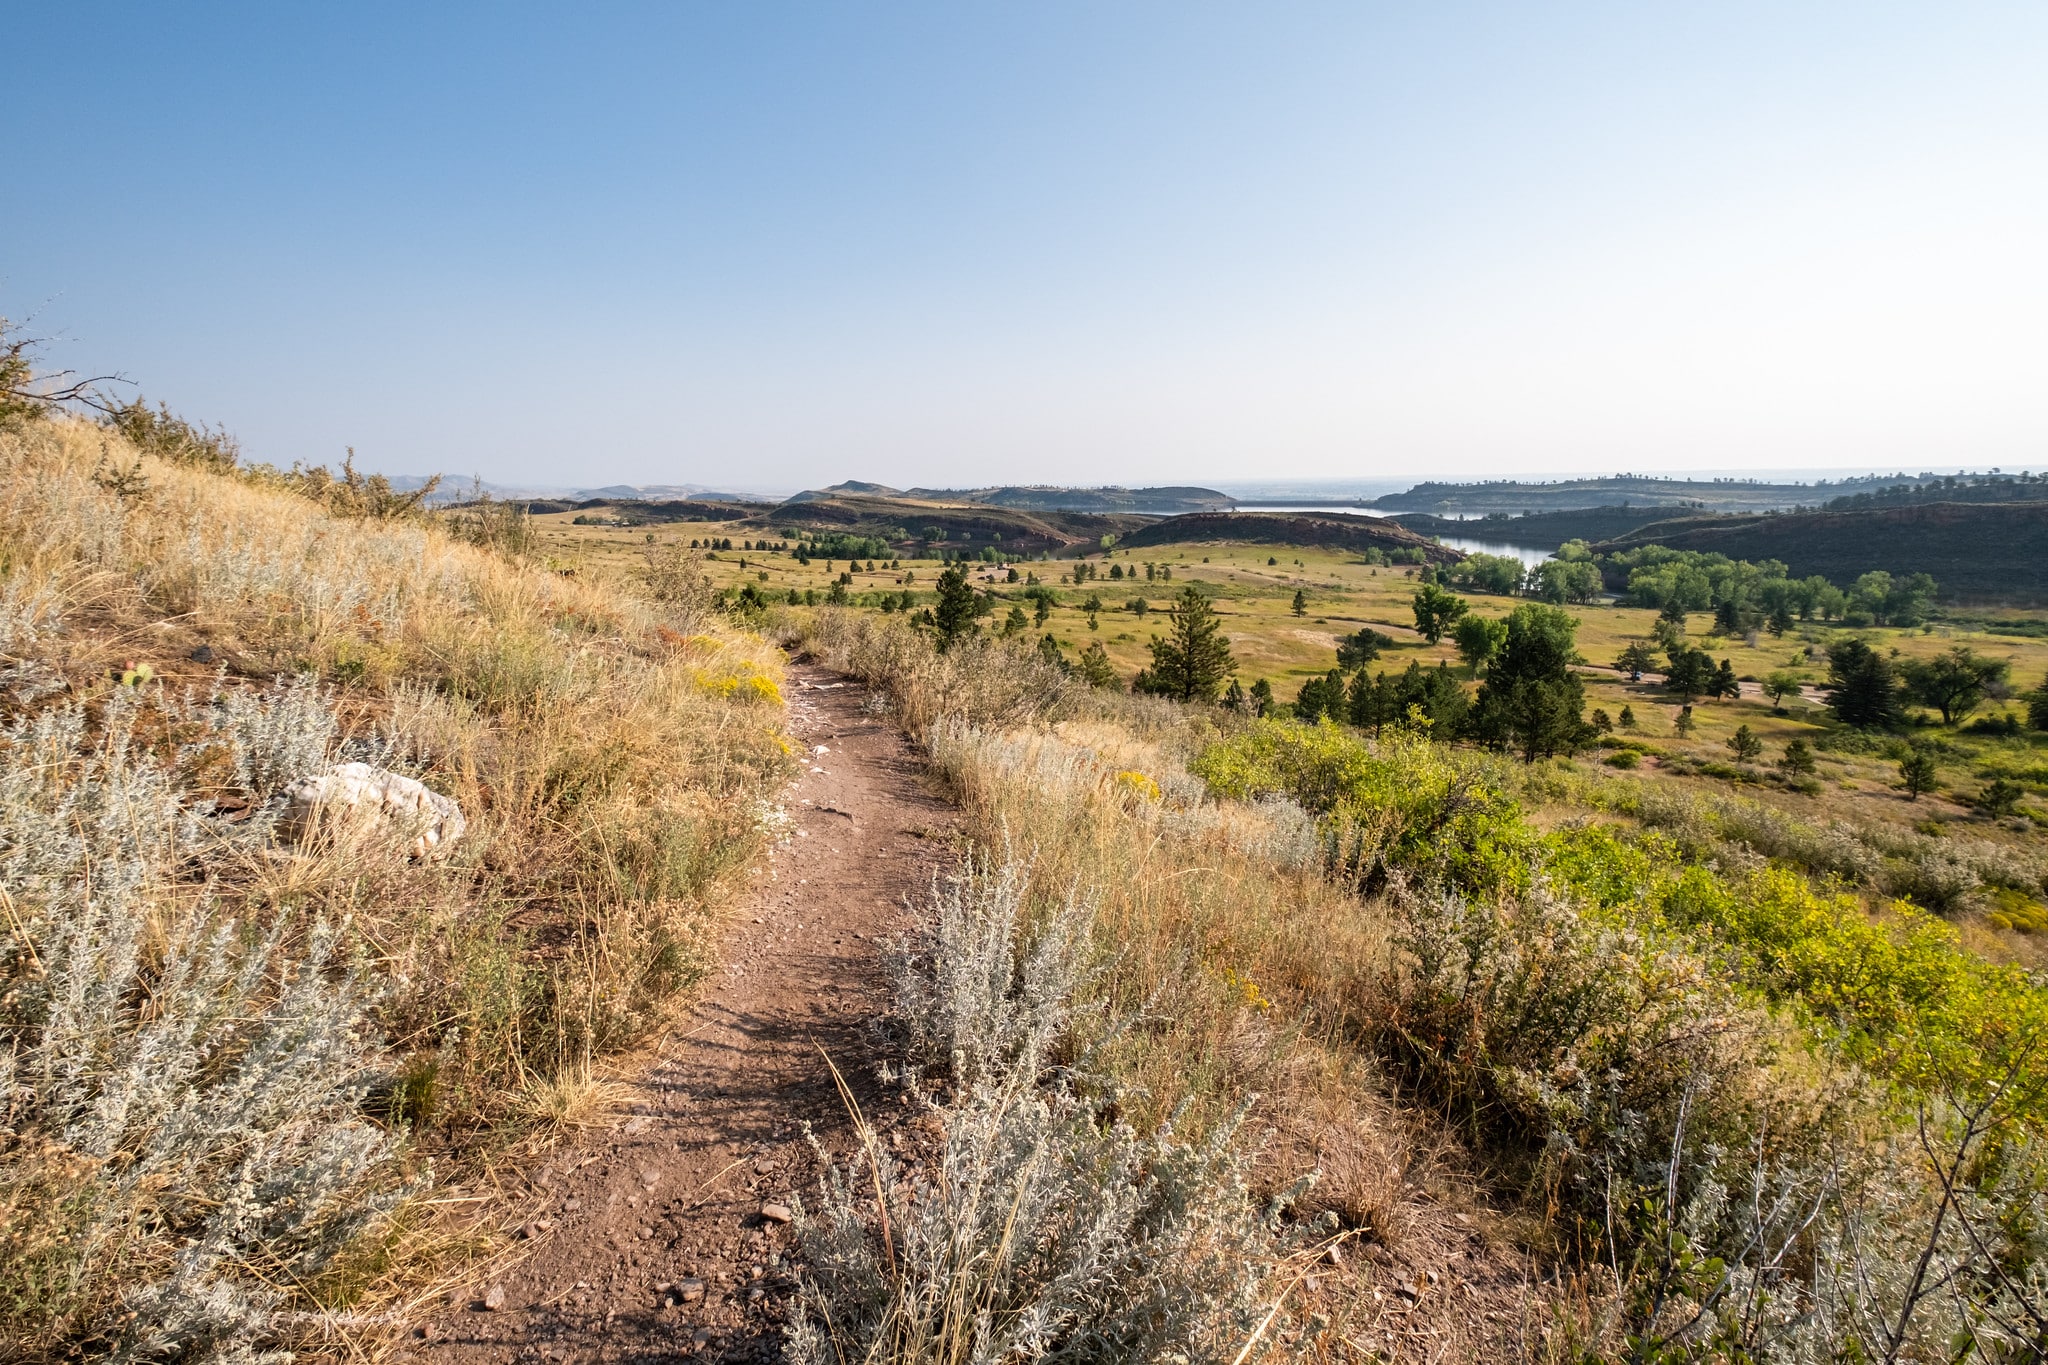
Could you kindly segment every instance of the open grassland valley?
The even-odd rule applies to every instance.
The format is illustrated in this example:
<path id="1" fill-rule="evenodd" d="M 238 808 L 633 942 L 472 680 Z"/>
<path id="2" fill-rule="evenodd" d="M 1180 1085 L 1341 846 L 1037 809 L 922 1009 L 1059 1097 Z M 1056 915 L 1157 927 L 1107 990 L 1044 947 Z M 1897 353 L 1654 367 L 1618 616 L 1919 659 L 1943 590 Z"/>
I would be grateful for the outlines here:
<path id="1" fill-rule="evenodd" d="M 2048 1353 L 2048 798 L 2048 631 L 2020 608 L 1949 603 L 1933 578 L 1875 573 L 1841 583 L 1698 551 L 1570 545 L 1534 568 L 1402 534 L 1329 546 L 1292 520 L 1272 539 L 1170 540 L 1154 525 L 1034 537 L 905 510 L 902 526 L 832 527 L 786 507 L 708 506 L 693 520 L 434 501 L 356 472 L 251 465 L 224 435 L 135 405 L 84 416 L 22 403 L 0 418 L 0 1351 L 19 1361 L 782 1360 L 797 1362 L 2031 1362 Z M 814 1067 L 827 1107 L 719 1131 L 748 1077 L 705 1040 L 800 1005 L 786 1064 Z M 683 1133 L 717 1139 L 717 1164 L 689 1189 L 650 1169 L 600 1197 L 596 1174 Z M 584 1204 L 615 1200 L 601 1240 Z"/>

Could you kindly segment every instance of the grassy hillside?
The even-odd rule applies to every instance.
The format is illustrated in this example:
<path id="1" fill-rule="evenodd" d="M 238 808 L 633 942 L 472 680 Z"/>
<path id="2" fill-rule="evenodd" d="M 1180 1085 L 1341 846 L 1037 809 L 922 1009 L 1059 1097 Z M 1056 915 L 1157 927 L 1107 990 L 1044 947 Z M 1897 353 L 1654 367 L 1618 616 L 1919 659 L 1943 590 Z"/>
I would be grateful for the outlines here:
<path id="1" fill-rule="evenodd" d="M 1612 553 L 1648 544 L 1725 554 L 1734 559 L 1783 561 L 1794 575 L 1818 574 L 1843 583 L 1869 571 L 1932 573 L 1948 600 L 2041 602 L 2048 599 L 2048 503 L 1962 503 L 1936 502 L 1870 509 L 1717 517 L 1686 517 L 1652 523 L 1598 545 L 1596 553 Z"/>
<path id="2" fill-rule="evenodd" d="M 717 907 L 765 848 L 769 803 L 791 763 L 778 731 L 777 654 L 723 623 L 686 576 L 657 592 L 569 579 L 482 546 L 507 525 L 471 514 L 430 525 L 365 483 L 229 469 L 218 448 L 124 436 L 77 419 L 16 417 L 0 428 L 0 879 L 8 926 L 0 951 L 0 1080 L 8 1113 L 0 1153 L 0 1350 L 11 1359 L 245 1360 L 272 1349 L 359 1350 L 441 1276 L 499 1248 L 488 1172 L 586 1121 L 601 1095 L 607 1055 L 638 1044 L 709 962 Z M 412 777 L 459 805 L 466 831 L 421 857 L 413 824 L 294 823 L 286 793 L 345 759 Z"/>
<path id="3" fill-rule="evenodd" d="M 2027 1358 L 2039 1292 L 2037 1139 L 2048 1116 L 2047 1005 L 2037 981 L 1969 953 L 1948 924 L 1855 879 L 1855 863 L 1940 856 L 1887 834 L 1566 763 L 1510 766 L 1406 726 L 1371 735 L 1073 688 L 1019 643 L 976 641 L 939 654 L 910 630 L 870 613 L 826 611 L 783 621 L 789 639 L 891 690 L 972 819 L 987 868 L 960 888 L 921 949 L 945 1011 L 931 1046 L 966 1047 L 1008 997 L 975 995 L 977 927 L 991 925 L 1031 964 L 1024 997 L 1081 1061 L 1043 1083 L 1114 1095 L 1119 1123 L 1203 1145 L 1230 1137 L 1247 1105 L 1266 1137 L 1244 1179 L 1292 1209 L 1271 1255 L 1303 1268 L 1273 1330 L 1285 1359 L 1629 1360 Z M 1000 1231 L 1034 1246 L 1059 1214 L 975 1169 L 934 1195 L 947 1210 L 981 1197 L 1026 1211 Z M 867 1293 L 910 1304 L 941 1285 L 870 1263 L 820 1294 L 819 1312 L 859 1313 Z M 955 1072 L 944 1096 L 950 1130 L 1015 1092 Z M 1179 1214 L 1228 1227 L 1229 1171 L 1206 1193 L 1171 1185 Z M 1016 1111 L 1017 1142 L 1063 1163 L 1070 1139 L 1037 1109 Z M 1082 1207 L 1143 1198 L 1109 1165 L 1096 1189 L 1064 1192 Z M 840 1227 L 880 1231 L 857 1198 L 833 1205 Z M 2043 893 L 2038 857 L 1993 874 Z M 1137 1268 L 1170 1284 L 1177 1263 L 1155 1250 Z M 1000 1255 L 989 1232 L 957 1254 Z M 1921 1293 L 1915 1267 L 1955 1290 Z"/>
<path id="4" fill-rule="evenodd" d="M 889 961 L 900 982 L 901 1096 L 947 1164 L 936 1182 L 877 1150 L 802 1223 L 809 1358 L 880 1323 L 933 1323 L 950 1359 L 1046 1320 L 1060 1343 L 1149 1342 L 1199 1360 L 1715 1361 L 1733 1359 L 2026 1360 L 2042 1338 L 2048 998 L 2027 971 L 2048 928 L 2047 736 L 1919 725 L 1936 786 L 1910 797 L 1894 780 L 1908 737 L 1846 731 L 1803 696 L 1700 701 L 1684 734 L 1671 697 L 1603 667 L 1657 613 L 1595 602 L 1570 608 L 1590 704 L 1634 721 L 1571 757 L 1524 764 L 1451 739 L 1420 706 L 1371 730 L 1127 692 L 1183 589 L 1212 598 L 1241 683 L 1272 682 L 1282 704 L 1337 664 L 1339 637 L 1379 631 L 1374 669 L 1476 683 L 1410 610 L 1426 564 L 1458 557 L 1377 523 L 1374 542 L 1131 541 L 1171 525 L 1132 519 L 1110 551 L 1045 517 L 1065 558 L 970 564 L 977 628 L 941 650 L 923 621 L 941 562 L 909 553 L 829 564 L 770 549 L 691 551 L 688 542 L 868 528 L 902 500 L 828 498 L 816 526 L 708 520 L 623 528 L 470 507 L 431 523 L 349 481 L 217 468 L 61 419 L 0 430 L 0 878 L 9 1123 L 0 1139 L 0 1323 L 10 1355 L 225 1361 L 277 1346 L 372 1354 L 380 1319 L 495 1242 L 473 1214 L 490 1172 L 586 1119 L 610 1052 L 633 1045 L 707 960 L 719 902 L 759 851 L 787 770 L 770 637 L 874 683 L 965 812 L 973 860 Z M 346 757 L 414 776 L 461 804 L 467 831 L 431 858 L 372 830 L 292 826 L 278 800 L 296 779 Z M 1906 658 L 1994 646 L 2026 684 L 2048 672 L 2048 640 L 1799 620 L 1782 634 L 1712 636 L 1696 617 L 1691 638 L 1742 674 L 1819 671 L 1825 649 L 1851 635 Z M 1816 773 L 1793 780 L 1727 749 L 1743 725 L 1770 747 L 1813 744 Z M 2023 789 L 2017 815 L 1980 807 L 1993 774 Z M 994 546 L 995 525 L 972 522 L 939 548 Z M 1228 520 L 1310 536 L 1326 517 Z M 1503 618 L 1520 600 L 1472 595 L 1469 614 Z"/>

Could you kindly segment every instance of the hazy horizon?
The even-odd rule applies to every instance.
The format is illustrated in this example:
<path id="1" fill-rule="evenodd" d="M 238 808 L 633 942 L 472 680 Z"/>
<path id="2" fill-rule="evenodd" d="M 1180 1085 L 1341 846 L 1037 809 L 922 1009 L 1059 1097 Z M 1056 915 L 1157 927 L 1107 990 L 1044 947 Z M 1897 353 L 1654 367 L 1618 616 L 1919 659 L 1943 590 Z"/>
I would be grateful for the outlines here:
<path id="1" fill-rule="evenodd" d="M 0 68 L 14 93 L 16 145 L 38 151 L 0 223 L 0 314 L 32 317 L 57 365 L 132 376 L 148 398 L 236 431 L 252 459 L 335 463 L 352 444 L 363 468 L 538 486 L 590 469 L 590 483 L 805 488 L 856 477 L 903 487 L 1559 477 L 1564 472 L 2009 470 L 2048 463 L 2048 252 L 2048 9 L 1733 5 L 1702 11 L 1464 5 L 1414 12 L 1340 5 L 842 9 L 819 6 L 298 10 L 92 4 L 24 12 Z"/>

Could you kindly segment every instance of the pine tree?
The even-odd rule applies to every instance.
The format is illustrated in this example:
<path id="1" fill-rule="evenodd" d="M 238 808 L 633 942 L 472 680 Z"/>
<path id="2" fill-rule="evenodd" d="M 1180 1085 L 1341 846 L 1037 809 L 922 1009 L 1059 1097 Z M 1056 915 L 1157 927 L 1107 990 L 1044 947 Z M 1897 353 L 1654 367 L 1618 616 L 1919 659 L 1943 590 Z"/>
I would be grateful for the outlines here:
<path id="1" fill-rule="evenodd" d="M 1936 767 L 1933 755 L 1927 749 L 1915 747 L 1899 762 L 1899 771 L 1910 800 L 1917 801 L 1920 795 L 1933 789 L 1936 783 Z"/>
<path id="2" fill-rule="evenodd" d="M 941 572 L 937 585 L 937 599 L 934 610 L 934 621 L 940 649 L 944 650 L 976 633 L 976 599 L 964 569 L 956 565 Z"/>
<path id="3" fill-rule="evenodd" d="M 1171 610 L 1172 631 L 1165 639 L 1155 636 L 1151 640 L 1152 666 L 1142 676 L 1144 690 L 1186 702 L 1215 700 L 1234 663 L 1227 641 L 1222 635 L 1221 626 L 1205 596 L 1194 586 L 1185 587 Z"/>
<path id="4" fill-rule="evenodd" d="M 1307 609 L 1307 601 L 1305 590 L 1297 589 L 1292 602 L 1292 612 L 1295 617 L 1304 617 Z"/>
<path id="5" fill-rule="evenodd" d="M 1112 689 L 1120 688 L 1122 684 L 1102 644 L 1098 642 L 1092 642 L 1082 651 L 1075 669 L 1075 675 L 1096 688 Z"/>
<path id="6" fill-rule="evenodd" d="M 1303 684 L 1294 706 L 1295 718 L 1312 723 L 1326 716 L 1339 720 L 1345 713 L 1345 690 L 1342 672 L 1332 669 L 1324 677 L 1307 679 Z"/>
<path id="7" fill-rule="evenodd" d="M 1583 717 L 1584 685 L 1570 667 L 1575 659 L 1576 620 L 1558 608 L 1524 603 L 1505 619 L 1506 633 L 1475 702 L 1470 730 L 1483 741 L 1520 749 L 1525 762 L 1577 748 L 1591 736 Z"/>
<path id="8" fill-rule="evenodd" d="M 1727 742 L 1728 746 L 1738 759 L 1744 762 L 1753 762 L 1763 752 L 1763 743 L 1746 723 L 1739 726 Z"/>
<path id="9" fill-rule="evenodd" d="M 1897 675 L 1889 660 L 1870 648 L 1864 641 L 1851 638 L 1835 644 L 1829 651 L 1830 683 L 1825 690 L 1829 706 L 1843 723 L 1860 728 L 1892 728 L 1903 720 Z"/>
<path id="10" fill-rule="evenodd" d="M 1263 678 L 1255 681 L 1248 693 L 1249 700 L 1257 716 L 1264 717 L 1270 713 L 1274 704 L 1274 700 L 1270 682 Z"/>

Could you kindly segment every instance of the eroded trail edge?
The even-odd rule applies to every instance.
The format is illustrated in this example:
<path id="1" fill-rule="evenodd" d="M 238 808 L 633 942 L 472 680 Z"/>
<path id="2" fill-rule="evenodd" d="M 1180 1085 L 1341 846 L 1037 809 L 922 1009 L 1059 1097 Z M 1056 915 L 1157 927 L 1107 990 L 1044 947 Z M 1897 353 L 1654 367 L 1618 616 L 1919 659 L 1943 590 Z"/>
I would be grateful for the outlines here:
<path id="1" fill-rule="evenodd" d="M 847 1151 L 851 1129 L 823 1053 L 829 1053 L 867 1104 L 873 1098 L 874 1024 L 888 1004 L 878 942 L 905 926 L 904 900 L 953 863 L 954 810 L 927 788 L 919 755 L 857 683 L 819 668 L 790 667 L 790 734 L 804 746 L 804 772 L 786 803 L 794 826 L 733 916 L 721 968 L 672 1035 L 658 1064 L 636 1082 L 610 1130 L 560 1149 L 532 1172 L 535 1251 L 501 1277 L 455 1297 L 415 1343 L 427 1360 L 457 1362 L 655 1360 L 691 1353 L 713 1361 L 776 1359 L 790 1235 L 781 1219 L 790 1196 L 813 1189 L 816 1167 L 805 1123 L 835 1152 Z"/>

